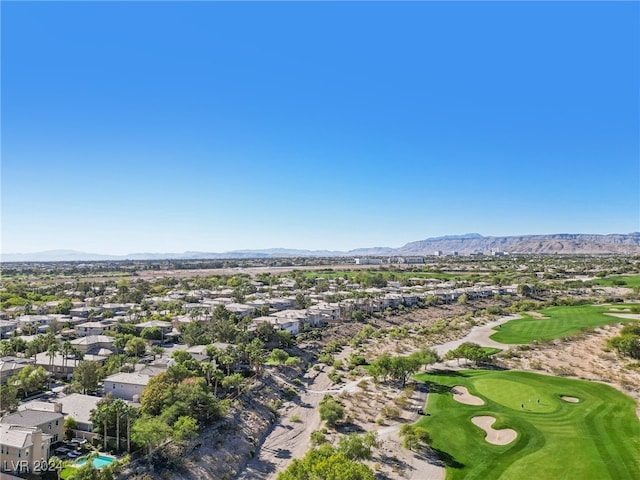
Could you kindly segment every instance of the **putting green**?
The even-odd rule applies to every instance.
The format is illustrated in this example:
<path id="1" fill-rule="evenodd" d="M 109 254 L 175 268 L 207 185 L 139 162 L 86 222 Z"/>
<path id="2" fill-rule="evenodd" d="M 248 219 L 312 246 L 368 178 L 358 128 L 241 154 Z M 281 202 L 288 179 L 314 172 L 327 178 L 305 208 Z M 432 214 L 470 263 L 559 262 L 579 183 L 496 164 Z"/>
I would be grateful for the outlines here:
<path id="1" fill-rule="evenodd" d="M 548 318 L 535 318 L 525 313 L 519 313 L 524 318 L 509 321 L 496 329 L 496 333 L 492 334 L 490 338 L 495 341 L 507 344 L 517 344 L 528 343 L 532 341 L 539 341 L 552 340 L 577 333 L 584 329 L 633 321 L 634 320 L 605 315 L 605 313 L 615 313 L 612 308 L 620 308 L 622 305 L 610 306 L 570 306 L 554 307 L 538 312 Z"/>
<path id="2" fill-rule="evenodd" d="M 557 410 L 559 406 L 557 398 L 537 389 L 530 385 L 520 382 L 507 379 L 481 378 L 474 382 L 474 386 L 480 395 L 501 405 L 516 410 L 524 410 L 530 412 L 548 413 Z"/>
<path id="3" fill-rule="evenodd" d="M 431 434 L 433 448 L 439 451 L 447 467 L 447 479 L 501 479 L 518 480 L 534 477 L 538 480 L 578 479 L 583 480 L 637 480 L 640 476 L 640 422 L 635 412 L 637 406 L 634 400 L 606 385 L 590 382 L 515 371 L 497 371 L 479 370 L 433 374 L 423 374 L 416 377 L 431 384 L 426 412 L 430 414 L 418 422 Z M 495 417 L 497 421 L 492 427 L 496 429 L 510 428 L 517 432 L 517 439 L 506 445 L 493 445 L 485 442 L 485 433 L 471 422 L 471 418 L 484 415 Z M 485 405 L 475 406 L 461 404 L 452 399 L 451 386 L 465 386 L 473 394 L 485 400 Z M 566 402 L 561 396 L 578 397 L 579 403 Z"/>

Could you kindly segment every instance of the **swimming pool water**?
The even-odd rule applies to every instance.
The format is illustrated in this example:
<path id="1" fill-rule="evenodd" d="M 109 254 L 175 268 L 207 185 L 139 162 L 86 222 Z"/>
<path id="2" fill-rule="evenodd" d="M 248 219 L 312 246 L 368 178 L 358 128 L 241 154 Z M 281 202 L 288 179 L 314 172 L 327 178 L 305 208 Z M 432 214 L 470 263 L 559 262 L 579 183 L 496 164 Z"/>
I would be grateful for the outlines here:
<path id="1" fill-rule="evenodd" d="M 93 466 L 98 469 L 103 467 L 113 462 L 115 458 L 103 456 L 98 456 L 93 459 Z M 85 462 L 86 464 L 86 459 L 82 459 L 75 462 L 79 465 L 83 465 Z"/>

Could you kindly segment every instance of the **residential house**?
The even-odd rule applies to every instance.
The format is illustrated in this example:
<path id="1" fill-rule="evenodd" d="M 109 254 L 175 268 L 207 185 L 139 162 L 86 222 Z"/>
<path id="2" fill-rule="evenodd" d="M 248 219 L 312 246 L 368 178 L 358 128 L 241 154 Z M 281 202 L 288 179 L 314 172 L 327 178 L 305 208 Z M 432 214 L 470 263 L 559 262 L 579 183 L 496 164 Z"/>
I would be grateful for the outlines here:
<path id="1" fill-rule="evenodd" d="M 28 365 L 32 363 L 31 359 L 10 356 L 6 357 L 0 358 L 0 384 L 6 383 L 8 379 L 12 376 L 16 374 L 21 370 Z"/>
<path id="2" fill-rule="evenodd" d="M 35 410 L 24 410 L 6 415 L 0 419 L 0 424 L 23 427 L 31 427 L 39 429 L 46 434 L 51 435 L 51 446 L 62 441 L 64 437 L 64 417 L 62 413 L 62 405 L 55 405 L 55 411 Z"/>
<path id="3" fill-rule="evenodd" d="M 77 422 L 77 428 L 72 431 L 75 438 L 83 438 L 91 441 L 95 435 L 93 432 L 93 424 L 91 420 L 91 413 L 96 407 L 101 398 L 99 397 L 76 393 L 57 398 L 56 402 L 62 405 L 61 411 L 65 418 L 71 417 Z"/>
<path id="4" fill-rule="evenodd" d="M 409 307 L 413 306 L 417 304 L 419 299 L 418 295 L 414 293 L 403 293 L 402 296 L 404 305 L 408 306 Z"/>
<path id="5" fill-rule="evenodd" d="M 114 338 L 106 335 L 90 335 L 72 340 L 70 343 L 84 354 L 91 354 L 105 356 L 111 355 L 115 351 L 114 342 Z"/>
<path id="6" fill-rule="evenodd" d="M 14 320 L 0 320 L 0 339 L 6 338 L 10 337 L 13 332 L 17 330 L 18 326 L 18 322 Z"/>
<path id="7" fill-rule="evenodd" d="M 41 366 L 55 377 L 70 379 L 72 378 L 73 372 L 81 360 L 71 355 L 65 356 L 60 352 L 56 352 L 54 356 L 50 357 L 47 352 L 41 352 L 36 355 L 35 366 Z M 101 355 L 85 354 L 82 360 L 93 361 L 102 363 L 106 360 L 106 356 Z"/>
<path id="8" fill-rule="evenodd" d="M 337 303 L 328 303 L 322 302 L 308 308 L 308 312 L 319 313 L 322 317 L 323 322 L 332 322 L 336 321 L 340 319 L 340 305 Z"/>
<path id="9" fill-rule="evenodd" d="M 186 312 L 190 312 L 198 310 L 206 311 L 210 311 L 211 307 L 211 305 L 209 304 L 197 303 L 186 303 L 182 305 L 182 309 Z"/>
<path id="10" fill-rule="evenodd" d="M 145 322 L 134 325 L 136 326 L 134 327 L 140 332 L 146 328 L 159 328 L 162 336 L 160 340 L 163 344 L 166 338 L 173 336 L 172 334 L 173 326 L 170 322 L 157 320 L 154 320 Z"/>
<path id="11" fill-rule="evenodd" d="M 289 331 L 292 335 L 296 335 L 299 333 L 300 325 L 300 320 L 297 318 L 279 318 L 275 316 L 261 316 L 253 319 L 253 324 L 255 329 L 260 323 L 268 323 L 272 325 L 276 330 L 284 330 Z"/>
<path id="12" fill-rule="evenodd" d="M 402 295 L 395 293 L 388 293 L 382 297 L 381 302 L 381 309 L 384 310 L 387 308 L 391 308 L 394 309 L 398 307 L 403 304 L 403 299 Z"/>
<path id="13" fill-rule="evenodd" d="M 109 376 L 104 379 L 104 394 L 112 394 L 115 398 L 119 398 L 138 403 L 144 389 L 152 377 L 138 373 L 125 373 L 121 372 Z"/>
<path id="14" fill-rule="evenodd" d="M 101 305 L 103 311 L 109 311 L 116 315 L 121 314 L 119 315 L 124 315 L 136 305 L 133 304 L 109 303 L 106 303 Z"/>
<path id="15" fill-rule="evenodd" d="M 271 297 L 266 299 L 271 309 L 279 311 L 285 310 L 293 307 L 295 300 L 289 297 Z"/>
<path id="16" fill-rule="evenodd" d="M 230 303 L 224 306 L 228 311 L 240 317 L 244 317 L 250 315 L 256 311 L 256 307 L 251 305 L 236 303 Z"/>
<path id="17" fill-rule="evenodd" d="M 271 309 L 271 307 L 268 300 L 257 298 L 258 299 L 251 300 L 246 302 L 246 305 L 253 307 L 255 311 L 263 310 L 266 306 L 267 311 Z"/>
<path id="18" fill-rule="evenodd" d="M 210 360 L 210 357 L 207 352 L 207 346 L 203 345 L 195 345 L 186 349 L 186 350 L 191 356 L 194 360 L 202 362 Z"/>
<path id="19" fill-rule="evenodd" d="M 324 323 L 322 313 L 316 310 L 305 309 L 303 310 L 287 310 L 275 312 L 269 316 L 271 317 L 275 317 L 279 319 L 292 321 L 297 320 L 299 323 L 299 328 L 319 326 Z"/>
<path id="20" fill-rule="evenodd" d="M 95 321 L 80 323 L 74 327 L 77 337 L 84 337 L 92 335 L 101 335 L 107 330 L 111 330 L 115 326 L 115 322 L 108 320 L 104 320 L 100 321 Z"/>
<path id="21" fill-rule="evenodd" d="M 43 461 L 48 461 L 52 436 L 43 432 L 42 430 L 36 427 L 27 427 L 0 423 L 0 468 L 4 471 L 18 473 L 37 472 L 40 466 Z M 0 480 L 9 477 L 0 473 Z"/>
<path id="22" fill-rule="evenodd" d="M 41 333 L 46 333 L 51 322 L 51 317 L 47 315 L 23 315 L 17 318 L 19 329 L 20 327 L 21 332 L 34 334 Z"/>
<path id="23" fill-rule="evenodd" d="M 93 316 L 97 316 L 102 312 L 102 308 L 98 307 L 77 307 L 72 309 L 68 312 L 72 317 L 87 318 L 91 317 L 93 311 Z"/>

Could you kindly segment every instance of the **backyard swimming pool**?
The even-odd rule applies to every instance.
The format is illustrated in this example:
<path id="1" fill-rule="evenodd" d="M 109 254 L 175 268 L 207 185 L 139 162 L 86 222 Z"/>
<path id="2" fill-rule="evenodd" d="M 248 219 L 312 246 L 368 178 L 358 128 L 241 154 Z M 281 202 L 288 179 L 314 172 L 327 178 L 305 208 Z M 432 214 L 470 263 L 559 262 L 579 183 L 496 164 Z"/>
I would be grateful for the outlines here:
<path id="1" fill-rule="evenodd" d="M 95 468 L 101 468 L 111 463 L 115 460 L 113 457 L 110 457 L 101 455 L 94 458 L 93 459 L 92 463 Z M 75 463 L 78 465 L 82 465 L 86 463 L 87 459 L 83 458 L 84 459 L 80 459 Z"/>

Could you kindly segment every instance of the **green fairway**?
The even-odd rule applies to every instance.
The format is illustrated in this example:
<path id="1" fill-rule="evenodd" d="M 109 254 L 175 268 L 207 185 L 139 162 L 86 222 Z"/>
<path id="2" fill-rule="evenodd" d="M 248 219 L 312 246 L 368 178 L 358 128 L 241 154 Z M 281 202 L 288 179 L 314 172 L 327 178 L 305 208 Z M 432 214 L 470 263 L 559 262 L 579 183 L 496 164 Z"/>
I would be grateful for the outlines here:
<path id="1" fill-rule="evenodd" d="M 568 306 L 554 307 L 538 312 L 546 318 L 535 318 L 525 313 L 520 313 L 523 319 L 512 320 L 502 325 L 490 338 L 495 341 L 507 344 L 519 344 L 528 343 L 535 340 L 540 341 L 556 339 L 579 332 L 584 329 L 602 326 L 608 324 L 614 324 L 632 321 L 627 319 L 605 315 L 606 312 L 614 313 L 611 308 L 624 308 L 621 304 L 614 306 Z"/>
<path id="2" fill-rule="evenodd" d="M 447 466 L 447 479 L 486 480 L 492 479 L 581 480 L 634 480 L 640 478 L 640 422 L 635 412 L 636 404 L 633 399 L 604 384 L 515 371 L 478 370 L 419 375 L 415 377 L 431 385 L 425 416 L 418 422 L 432 436 L 432 447 L 442 453 L 442 457 Z M 481 414 L 496 417 L 495 429 L 512 428 L 518 433 L 516 439 L 507 445 L 493 445 L 485 441 L 485 432 L 470 421 Z M 451 387 L 466 386 L 470 393 L 482 398 L 486 404 L 478 406 L 462 404 L 453 399 Z M 563 400 L 563 396 L 578 398 L 578 403 L 573 403 Z"/>
<path id="3" fill-rule="evenodd" d="M 404 279 L 415 278 L 441 280 L 450 280 L 457 281 L 473 279 L 479 280 L 483 278 L 480 274 L 472 273 L 457 273 L 427 272 L 384 270 L 379 268 L 375 269 L 370 269 L 356 270 L 312 271 L 303 271 L 303 275 L 307 278 L 313 279 L 318 278 L 343 278 L 352 280 L 363 277 L 363 275 L 375 275 L 380 274 L 388 281 L 398 280 L 399 281 Z"/>
<path id="4" fill-rule="evenodd" d="M 627 287 L 631 288 L 640 286 L 640 275 L 619 275 L 610 277 L 593 280 L 593 284 L 605 286 L 618 286 Z"/>

